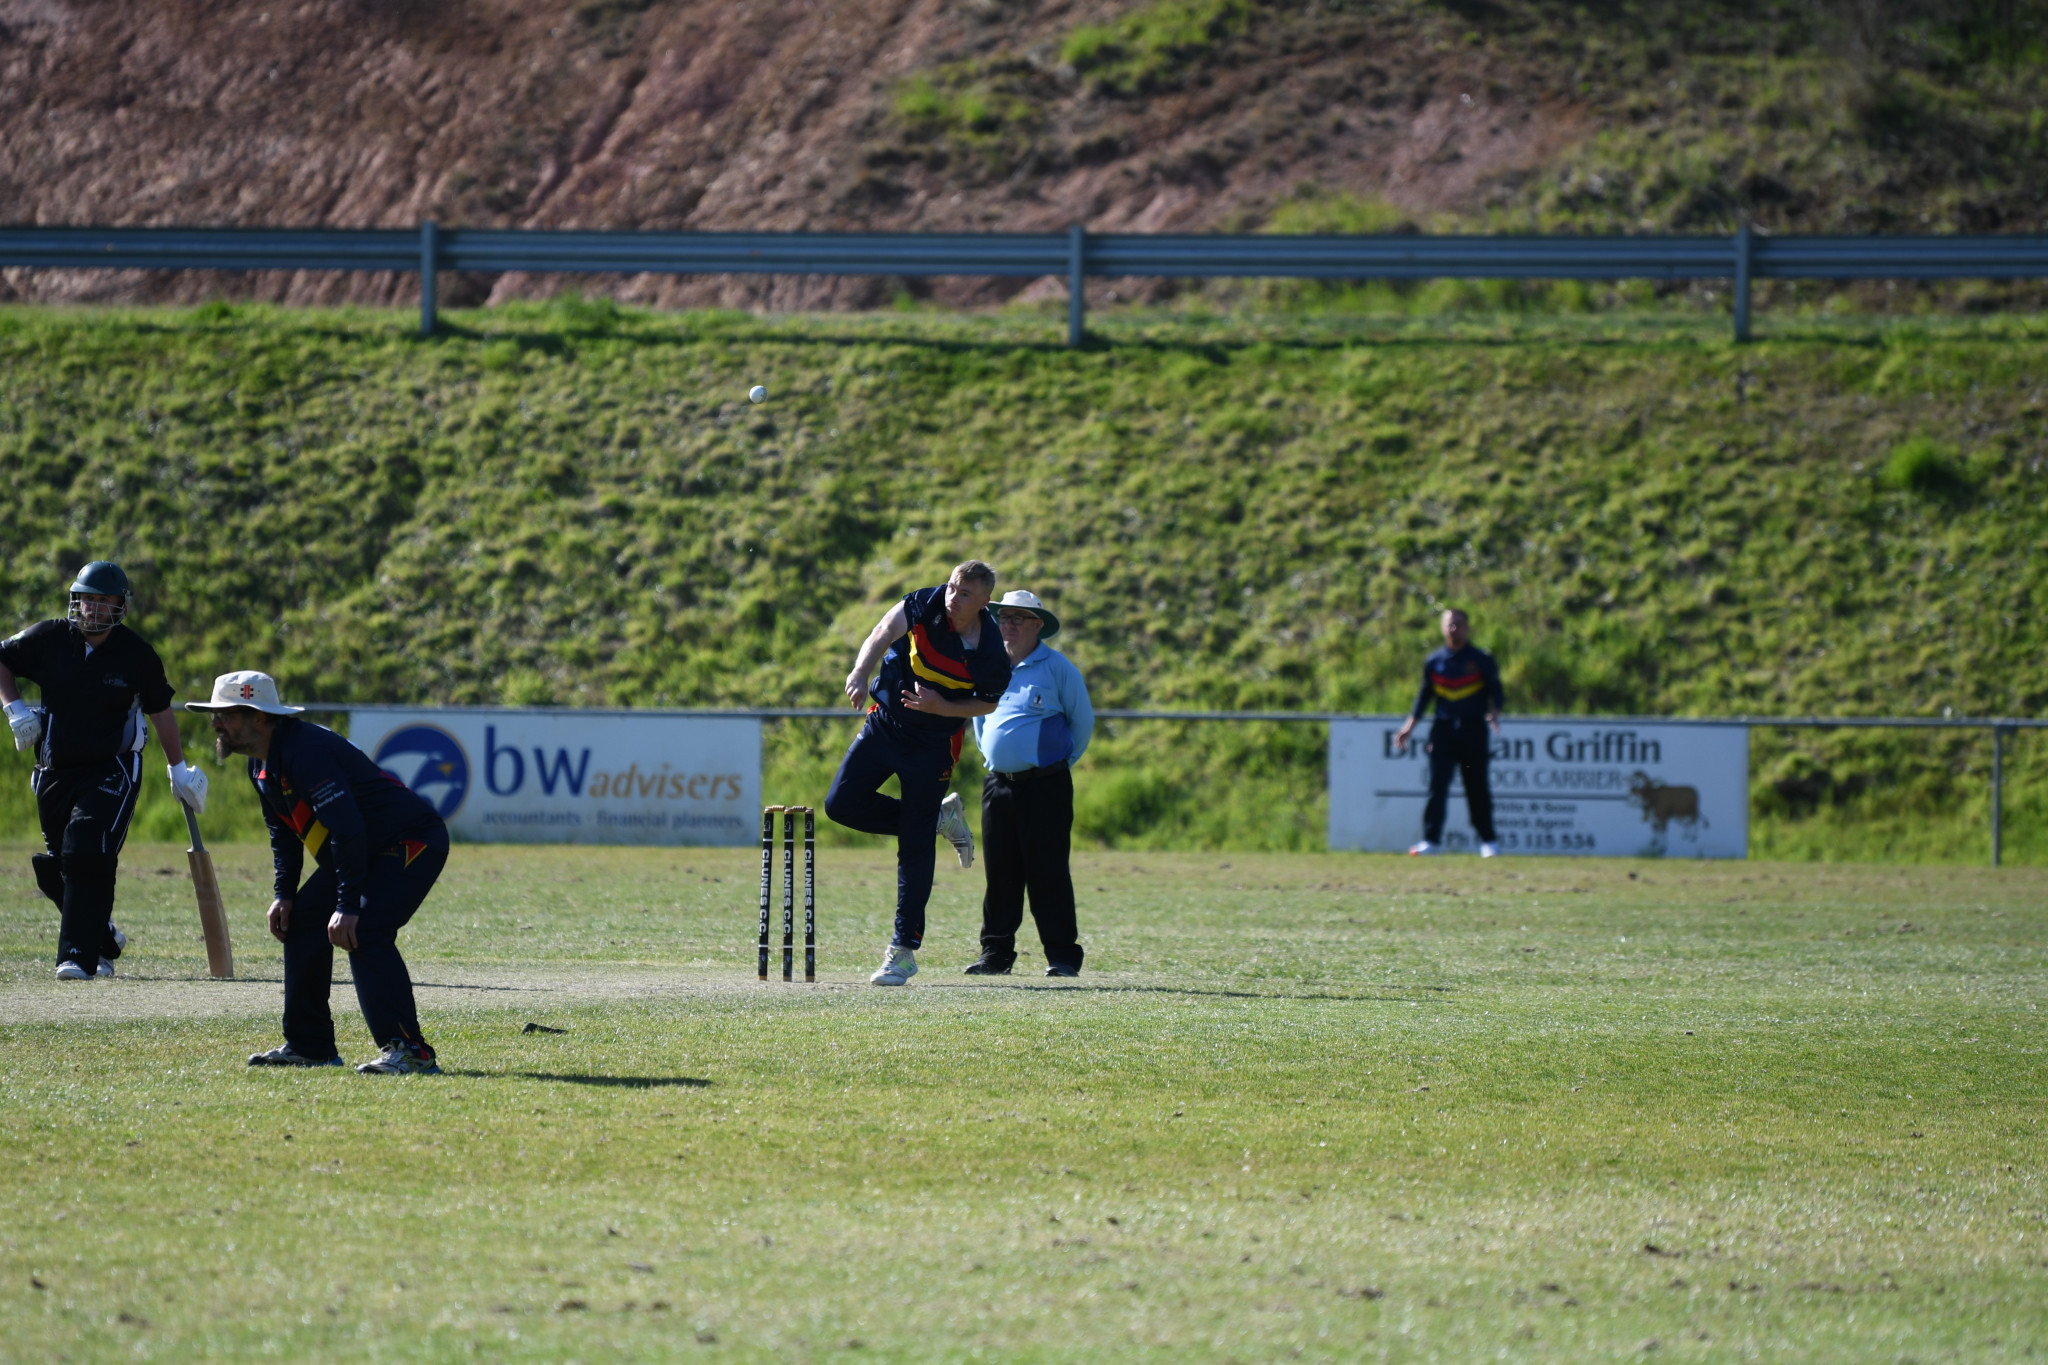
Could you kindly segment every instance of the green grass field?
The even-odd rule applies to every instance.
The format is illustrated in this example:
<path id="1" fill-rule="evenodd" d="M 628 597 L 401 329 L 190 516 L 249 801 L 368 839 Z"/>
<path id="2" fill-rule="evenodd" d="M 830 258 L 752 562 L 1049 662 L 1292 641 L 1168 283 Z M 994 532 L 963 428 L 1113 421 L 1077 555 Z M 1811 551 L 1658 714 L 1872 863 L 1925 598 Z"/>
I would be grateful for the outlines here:
<path id="1" fill-rule="evenodd" d="M 275 1040 L 279 959 L 255 925 L 268 880 L 258 848 L 220 851 L 242 977 L 209 983 L 178 849 L 138 845 L 126 856 L 119 914 L 134 938 L 118 981 L 61 989 L 47 977 L 53 914 L 33 896 L 20 848 L 0 853 L 0 1254 L 0 1356 L 12 1359 L 1386 1359 L 2009 1360 L 2048 1348 L 2048 1203 L 2041 1184 L 2048 882 L 2041 871 L 1555 861 L 1428 862 L 1343 855 L 1084 853 L 1077 862 L 1090 969 L 1078 983 L 967 979 L 980 876 L 942 869 L 923 976 L 895 993 L 861 985 L 882 940 L 893 870 L 880 854 L 829 850 L 821 866 L 824 984 L 758 986 L 750 958 L 757 862 L 752 852 L 463 848 L 406 939 L 443 1078 L 251 1073 L 241 1058 Z M 351 1055 L 368 1053 L 345 986 L 337 1008 Z"/>

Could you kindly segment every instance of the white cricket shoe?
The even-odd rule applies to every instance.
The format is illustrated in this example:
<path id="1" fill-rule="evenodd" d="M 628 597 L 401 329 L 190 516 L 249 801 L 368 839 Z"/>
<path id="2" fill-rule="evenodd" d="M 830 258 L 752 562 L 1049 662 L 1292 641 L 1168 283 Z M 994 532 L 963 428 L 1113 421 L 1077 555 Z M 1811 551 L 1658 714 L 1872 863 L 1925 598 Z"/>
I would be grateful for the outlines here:
<path id="1" fill-rule="evenodd" d="M 1420 856 L 1436 853 L 1438 846 L 1432 842 L 1425 839 L 1411 846 L 1408 851 L 1410 856 Z"/>
<path id="2" fill-rule="evenodd" d="M 1500 849 L 1497 843 L 1491 842 L 1482 842 L 1479 849 L 1481 858 L 1490 858 L 1500 856 Z"/>
<path id="3" fill-rule="evenodd" d="M 115 975 L 115 970 L 112 963 L 103 958 L 99 963 L 95 975 L 102 979 L 112 979 Z"/>
<path id="4" fill-rule="evenodd" d="M 55 979 L 62 981 L 85 981 L 93 978 L 77 961 L 65 960 L 58 965 L 55 971 Z"/>
<path id="5" fill-rule="evenodd" d="M 974 854 L 974 841 L 966 820 L 962 799 L 958 793 L 949 793 L 942 802 L 937 828 L 937 835 L 944 838 L 955 848 L 961 868 L 971 868 Z"/>
<path id="6" fill-rule="evenodd" d="M 913 950 L 906 947 L 891 945 L 886 950 L 882 965 L 870 978 L 871 984 L 882 986 L 902 986 L 919 971 Z"/>

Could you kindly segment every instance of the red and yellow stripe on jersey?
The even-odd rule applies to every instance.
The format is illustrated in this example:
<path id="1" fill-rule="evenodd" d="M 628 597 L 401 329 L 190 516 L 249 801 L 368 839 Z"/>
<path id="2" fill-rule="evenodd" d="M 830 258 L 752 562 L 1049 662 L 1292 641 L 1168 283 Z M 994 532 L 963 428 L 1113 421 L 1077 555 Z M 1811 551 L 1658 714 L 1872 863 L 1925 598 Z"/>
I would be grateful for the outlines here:
<path id="1" fill-rule="evenodd" d="M 975 685 L 964 661 L 946 656 L 937 649 L 922 623 L 915 623 L 909 633 L 909 666 L 916 677 L 952 692 L 972 692 Z"/>
<path id="2" fill-rule="evenodd" d="M 1458 674 L 1447 674 L 1433 670 L 1429 671 L 1428 677 L 1434 693 L 1438 698 L 1448 701 L 1458 701 L 1477 694 L 1485 685 L 1483 674 L 1474 666 L 1469 672 Z"/>

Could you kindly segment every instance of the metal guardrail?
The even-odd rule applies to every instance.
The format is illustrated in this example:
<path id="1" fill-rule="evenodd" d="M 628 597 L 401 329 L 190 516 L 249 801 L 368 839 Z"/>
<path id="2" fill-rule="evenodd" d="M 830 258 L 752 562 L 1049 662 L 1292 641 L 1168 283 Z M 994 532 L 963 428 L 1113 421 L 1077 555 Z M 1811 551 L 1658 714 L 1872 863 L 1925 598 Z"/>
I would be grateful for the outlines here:
<path id="1" fill-rule="evenodd" d="M 421 332 L 430 335 L 438 324 L 437 271 L 696 274 L 739 273 L 927 276 L 1066 276 L 1069 287 L 1069 345 L 1084 339 L 1085 277 L 1264 277 L 1330 279 L 1511 278 L 1654 279 L 1727 278 L 1733 281 L 1735 337 L 1749 339 L 1751 282 L 1758 278 L 2048 278 L 2048 236 L 1773 237 L 1742 229 L 1729 236 L 1357 236 L 1088 234 L 1081 226 L 1053 234 L 718 233 L 445 228 L 426 221 L 416 229 L 327 229 L 0 227 L 0 267 L 79 269 L 347 270 L 418 272 L 421 284 Z"/>
<path id="2" fill-rule="evenodd" d="M 2048 730 L 2048 718 L 1755 716 L 1687 717 L 1605 715 L 1517 715 L 1514 719 L 1542 723 L 1656 724 L 1666 726 L 1743 726 L 1749 729 L 1950 729 L 1989 730 L 1993 743 L 1990 801 L 1991 865 L 2002 865 L 2003 785 L 2006 744 L 2021 730 Z M 380 702 L 299 702 L 306 711 L 341 714 L 358 708 L 477 712 L 505 714 L 556 713 L 572 709 L 579 715 L 858 720 L 863 713 L 844 707 L 716 708 L 567 708 L 535 706 L 443 706 Z M 1199 722 L 1328 723 L 1335 721 L 1399 722 L 1403 715 L 1381 713 L 1200 710 L 1108 708 L 1096 710 L 1097 719 L 1114 720 Z"/>

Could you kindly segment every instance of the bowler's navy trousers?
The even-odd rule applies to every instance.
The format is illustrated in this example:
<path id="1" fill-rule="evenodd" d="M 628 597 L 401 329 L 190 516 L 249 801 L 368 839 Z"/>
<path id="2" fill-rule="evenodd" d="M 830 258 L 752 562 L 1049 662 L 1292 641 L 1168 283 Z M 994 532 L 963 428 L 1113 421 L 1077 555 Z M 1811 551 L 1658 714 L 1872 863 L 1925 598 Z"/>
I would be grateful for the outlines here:
<path id="1" fill-rule="evenodd" d="M 960 741 L 959 735 L 911 739 L 900 736 L 878 719 L 879 712 L 872 711 L 844 757 L 826 797 L 825 812 L 830 819 L 853 830 L 897 837 L 898 895 L 893 945 L 915 949 L 921 946 L 936 857 L 936 832 L 940 807 L 950 783 Z M 878 790 L 892 773 L 900 780 L 901 799 L 886 796 Z"/>

